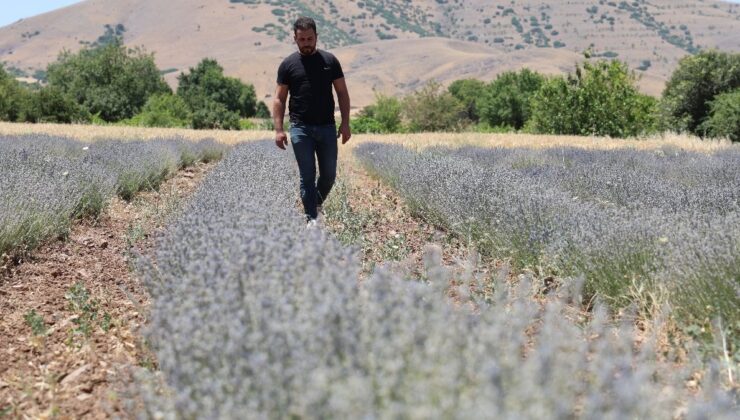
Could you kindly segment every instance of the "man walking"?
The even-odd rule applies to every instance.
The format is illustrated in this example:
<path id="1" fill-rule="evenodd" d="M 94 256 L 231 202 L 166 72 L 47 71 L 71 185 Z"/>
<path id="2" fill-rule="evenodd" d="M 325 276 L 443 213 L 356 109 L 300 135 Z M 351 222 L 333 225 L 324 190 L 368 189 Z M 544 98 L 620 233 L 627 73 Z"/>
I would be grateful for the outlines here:
<path id="1" fill-rule="evenodd" d="M 350 140 L 351 135 L 349 121 L 350 100 L 341 65 L 333 54 L 316 48 L 317 34 L 315 21 L 307 17 L 299 17 L 294 24 L 294 39 L 299 50 L 285 58 L 278 69 L 276 94 L 273 106 L 273 116 L 276 133 L 275 143 L 279 148 L 285 150 L 287 143 L 287 136 L 283 128 L 286 98 L 290 92 L 289 112 L 291 125 L 290 137 L 300 174 L 300 195 L 309 225 L 315 225 L 318 214 L 317 206 L 321 206 L 328 195 L 335 181 L 337 161 L 337 138 L 341 135 L 343 144 Z M 338 132 L 335 124 L 332 86 L 336 91 L 342 120 Z M 318 160 L 319 178 L 316 182 L 316 160 Z"/>

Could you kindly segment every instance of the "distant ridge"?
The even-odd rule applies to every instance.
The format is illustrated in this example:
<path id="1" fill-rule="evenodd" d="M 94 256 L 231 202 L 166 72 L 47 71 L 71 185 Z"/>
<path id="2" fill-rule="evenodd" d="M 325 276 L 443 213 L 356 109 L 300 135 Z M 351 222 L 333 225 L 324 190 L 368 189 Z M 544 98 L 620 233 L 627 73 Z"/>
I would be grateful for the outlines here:
<path id="1" fill-rule="evenodd" d="M 527 67 L 550 74 L 570 71 L 588 49 L 594 57 L 615 58 L 625 61 L 642 76 L 641 87 L 647 94 L 658 95 L 681 57 L 707 47 L 740 52 L 740 5 L 720 1 L 664 0 L 612 1 L 604 0 L 539 2 L 535 1 L 443 0 L 374 0 L 358 1 L 310 0 L 89 0 L 0 28 L 0 59 L 17 77 L 32 80 L 44 77 L 43 71 L 62 49 L 74 50 L 120 35 L 128 46 L 143 46 L 154 54 L 169 83 L 174 84 L 179 73 L 206 57 L 216 58 L 225 68 L 227 73 L 254 84 L 259 97 L 268 100 L 274 88 L 275 70 L 280 60 L 292 51 L 290 23 L 301 13 L 315 16 L 319 26 L 320 47 L 333 51 L 345 66 L 354 107 L 372 103 L 375 91 L 400 95 L 434 78 L 444 83 L 466 76 L 489 80 L 502 71 Z"/>

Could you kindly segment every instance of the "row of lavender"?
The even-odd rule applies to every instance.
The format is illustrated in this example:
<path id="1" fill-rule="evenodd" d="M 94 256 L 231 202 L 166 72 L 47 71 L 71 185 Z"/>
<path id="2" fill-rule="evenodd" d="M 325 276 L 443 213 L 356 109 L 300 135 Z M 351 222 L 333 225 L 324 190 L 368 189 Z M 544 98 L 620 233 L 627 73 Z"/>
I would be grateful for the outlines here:
<path id="1" fill-rule="evenodd" d="M 634 336 L 629 322 L 618 327 L 611 324 L 600 306 L 593 321 L 584 327 L 564 318 L 565 301 L 553 296 L 544 306 L 532 298 L 532 283 L 524 277 L 515 288 L 505 284 L 506 273 L 500 273 L 493 297 L 468 293 L 473 288 L 480 290 L 482 279 L 469 275 L 456 276 L 459 305 L 448 302 L 451 271 L 442 266 L 439 249 L 430 248 L 425 258 L 426 272 L 423 281 L 403 280 L 381 268 L 360 283 L 360 263 L 356 255 L 321 230 L 308 229 L 296 206 L 297 176 L 294 161 L 270 142 L 237 145 L 206 179 L 178 220 L 170 226 L 158 245 L 154 263 L 144 259 L 139 267 L 153 295 L 149 334 L 166 386 L 142 374 L 138 407 L 144 407 L 143 417 L 172 418 L 602 418 L 665 418 L 685 415 L 689 418 L 731 418 L 737 402 L 718 385 L 718 368 L 705 373 L 701 393 L 692 396 L 683 385 L 694 365 L 682 370 L 655 360 L 655 337 L 648 335 L 639 352 L 633 352 Z M 567 296 L 579 296 L 575 285 Z"/>
<path id="2" fill-rule="evenodd" d="M 620 305 L 636 301 L 640 304 L 660 293 L 666 293 L 676 312 L 693 322 L 704 322 L 720 315 L 727 326 L 740 326 L 740 148 L 730 148 L 711 154 L 692 153 L 672 148 L 651 151 L 563 148 L 540 150 L 501 148 L 433 148 L 417 153 L 395 145 L 364 144 L 357 151 L 359 158 L 372 170 L 392 183 L 422 214 L 468 238 L 483 252 L 498 258 L 510 258 L 516 265 L 537 269 L 540 273 L 570 276 L 585 274 L 587 290 Z"/>
<path id="3" fill-rule="evenodd" d="M 138 190 L 156 188 L 169 173 L 196 161 L 220 158 L 225 148 L 211 140 L 205 140 L 197 143 L 181 139 L 161 139 L 145 141 L 125 141 L 108 140 L 86 143 L 65 138 L 42 135 L 0 136 L 0 249 L 0 254 L 17 255 L 32 249 L 46 239 L 66 235 L 73 220 L 82 217 L 98 215 L 115 194 L 129 200 Z"/>

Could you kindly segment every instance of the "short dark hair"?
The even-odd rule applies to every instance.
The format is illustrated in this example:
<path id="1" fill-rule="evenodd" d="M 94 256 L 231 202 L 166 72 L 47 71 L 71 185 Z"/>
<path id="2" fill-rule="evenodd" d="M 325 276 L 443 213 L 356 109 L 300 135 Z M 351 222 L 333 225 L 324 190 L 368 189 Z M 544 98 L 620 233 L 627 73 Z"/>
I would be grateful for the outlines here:
<path id="1" fill-rule="evenodd" d="M 317 33 L 316 25 L 315 20 L 309 17 L 303 16 L 298 18 L 295 22 L 293 26 L 294 30 L 294 34 L 296 34 L 298 30 L 304 30 L 313 29 L 314 33 Z"/>

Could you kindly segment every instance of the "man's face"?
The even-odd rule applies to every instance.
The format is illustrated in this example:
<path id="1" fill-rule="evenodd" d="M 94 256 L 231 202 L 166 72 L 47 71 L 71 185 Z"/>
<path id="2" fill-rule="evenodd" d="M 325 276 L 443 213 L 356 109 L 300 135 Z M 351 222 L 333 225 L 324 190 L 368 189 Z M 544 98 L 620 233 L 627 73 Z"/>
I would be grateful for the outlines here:
<path id="1" fill-rule="evenodd" d="M 303 29 L 299 29 L 295 31 L 294 39 L 299 49 L 299 52 L 303 55 L 310 55 L 314 53 L 316 49 L 317 35 L 313 29 L 301 30 Z"/>

